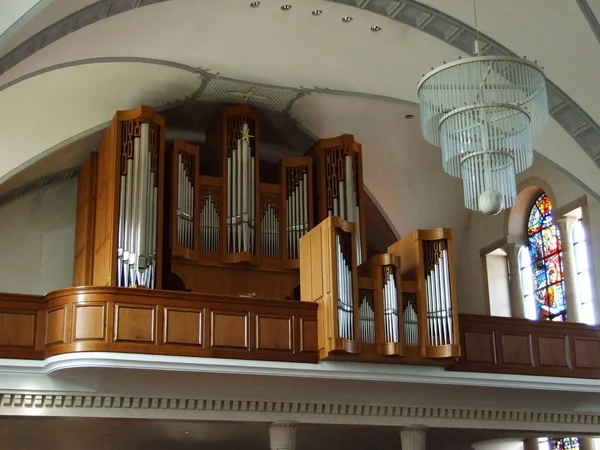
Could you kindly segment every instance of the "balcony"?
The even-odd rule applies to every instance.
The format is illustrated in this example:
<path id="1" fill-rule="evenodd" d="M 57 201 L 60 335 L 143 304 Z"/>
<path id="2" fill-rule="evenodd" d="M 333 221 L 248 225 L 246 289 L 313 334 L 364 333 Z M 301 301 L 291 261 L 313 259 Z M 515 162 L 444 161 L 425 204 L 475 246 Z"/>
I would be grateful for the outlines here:
<path id="1" fill-rule="evenodd" d="M 56 291 L 43 296 L 0 294 L 0 358 L 31 359 L 40 360 L 62 354 L 82 352 L 108 352 L 310 363 L 318 363 L 317 303 L 271 300 L 129 288 L 81 287 Z M 582 324 L 541 322 L 510 318 L 461 314 L 459 320 L 461 357 L 430 362 L 451 371 L 600 379 L 600 329 Z M 345 354 L 344 361 L 371 362 L 372 354 Z M 398 364 L 415 362 L 391 356 L 387 362 Z"/>

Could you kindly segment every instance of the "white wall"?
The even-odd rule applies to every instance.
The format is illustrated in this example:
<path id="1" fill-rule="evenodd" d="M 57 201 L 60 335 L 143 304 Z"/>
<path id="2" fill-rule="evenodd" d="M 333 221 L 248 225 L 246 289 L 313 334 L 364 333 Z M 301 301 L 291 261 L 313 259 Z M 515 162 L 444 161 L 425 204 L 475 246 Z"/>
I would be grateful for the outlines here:
<path id="1" fill-rule="evenodd" d="M 57 289 L 72 286 L 76 212 L 77 180 L 73 179 L 68 181 L 39 190 L 0 207 L 0 283 L 0 292 L 35 294 L 42 294 Z"/>
<path id="2" fill-rule="evenodd" d="M 488 300 L 484 288 L 483 272 L 481 268 L 480 250 L 505 236 L 508 211 L 505 211 L 496 216 L 487 216 L 481 213 L 471 213 L 464 239 L 457 258 L 457 269 L 459 293 L 459 310 L 464 313 L 485 314 Z M 553 205 L 554 209 L 559 209 L 563 206 L 586 195 L 585 191 L 569 177 L 546 160 L 536 155 L 532 167 L 518 176 L 518 184 L 530 178 L 539 178 L 546 182 L 551 188 L 556 200 Z M 594 268 L 600 268 L 600 204 L 594 197 L 587 195 L 590 234 L 588 238 L 591 246 L 591 257 Z M 600 292 L 600 286 L 596 286 L 596 292 Z M 592 280 L 596 278 L 592 273 Z"/>

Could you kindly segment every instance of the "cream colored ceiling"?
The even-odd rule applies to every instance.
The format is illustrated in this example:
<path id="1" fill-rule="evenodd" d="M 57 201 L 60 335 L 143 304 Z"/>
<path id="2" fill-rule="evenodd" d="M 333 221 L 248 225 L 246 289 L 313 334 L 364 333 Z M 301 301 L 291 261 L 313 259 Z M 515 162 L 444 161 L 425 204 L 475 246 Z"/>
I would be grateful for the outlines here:
<path id="1" fill-rule="evenodd" d="M 0 146 L 3 150 L 0 166 L 0 181 L 16 168 L 22 168 L 48 152 L 62 147 L 69 139 L 93 130 L 111 120 L 116 110 L 132 108 L 142 104 L 157 106 L 191 95 L 200 85 L 200 81 L 195 74 L 171 67 L 137 63 L 99 63 L 74 66 L 52 71 L 27 79 L 0 93 Z"/>
<path id="2" fill-rule="evenodd" d="M 198 67 L 230 77 L 281 86 L 330 89 L 367 95 L 311 95 L 300 98 L 291 111 L 312 133 L 323 137 L 344 132 L 356 134 L 365 149 L 365 181 L 401 233 L 414 226 L 410 219 L 411 211 L 429 204 L 431 213 L 424 212 L 418 227 L 445 225 L 456 228 L 465 223 L 460 183 L 442 173 L 438 151 L 426 145 L 419 136 L 417 119 L 408 123 L 403 116 L 409 108 L 416 116 L 416 83 L 430 67 L 455 58 L 461 53 L 448 44 L 411 27 L 361 9 L 323 0 L 286 0 L 293 8 L 282 12 L 280 2 L 266 0 L 257 8 L 250 8 L 247 0 L 172 0 L 113 15 L 70 34 L 41 49 L 0 76 L 0 87 L 13 83 L 0 92 L 0 148 L 20 149 L 6 154 L 0 163 L 0 181 L 4 181 L 43 152 L 59 148 L 73 136 L 79 136 L 110 119 L 115 111 L 143 103 L 157 106 L 192 94 L 199 82 L 187 69 Z M 600 85 L 591 79 L 599 47 L 575 2 L 563 0 L 494 1 L 477 0 L 481 30 L 519 54 L 539 60 L 559 86 L 589 110 L 590 115 L 600 117 L 600 107 L 594 103 Z M 536 150 L 582 181 L 592 192 L 600 193 L 600 170 L 560 126 L 553 122 L 535 142 Z M 24 25 L 0 51 L 5 52 L 54 21 L 92 3 L 88 0 L 53 0 L 41 13 Z M 472 24 L 472 0 L 432 0 L 425 3 Z M 67 66 L 28 78 L 30 74 L 61 64 Z M 68 68 L 69 64 L 99 57 L 91 64 Z M 384 28 L 379 34 L 370 31 L 372 24 Z M 318 18 L 310 14 L 316 8 L 324 11 Z M 353 16 L 353 22 L 342 23 L 342 16 Z M 439 216 L 448 217 L 448 224 L 439 224 Z M 183 65 L 180 69 L 163 65 L 172 63 Z M 149 64 L 123 62 L 143 60 Z"/>

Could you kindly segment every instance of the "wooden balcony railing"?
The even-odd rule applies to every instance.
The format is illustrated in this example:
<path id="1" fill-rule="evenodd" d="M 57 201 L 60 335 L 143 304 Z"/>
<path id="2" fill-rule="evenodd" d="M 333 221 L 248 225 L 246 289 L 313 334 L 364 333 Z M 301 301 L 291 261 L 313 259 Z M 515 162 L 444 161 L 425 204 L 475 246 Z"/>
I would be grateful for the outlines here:
<path id="1" fill-rule="evenodd" d="M 563 323 L 536 321 L 511 318 L 461 314 L 459 318 L 462 356 L 446 367 L 447 370 L 564 377 L 600 378 L 600 327 L 594 327 L 576 323 Z"/>
<path id="2" fill-rule="evenodd" d="M 316 363 L 318 359 L 317 303 L 271 300 L 130 288 L 81 287 L 61 290 L 42 296 L 0 294 L 0 358 L 42 359 L 66 353 L 95 351 L 205 357 L 212 357 Z M 453 371 L 589 378 L 600 379 L 600 328 L 581 324 L 541 322 L 510 318 L 460 314 L 459 321 L 461 356 L 455 359 L 431 361 Z M 355 362 L 372 362 L 368 354 L 347 355 Z M 380 361 L 397 364 L 416 363 L 409 359 L 393 358 Z"/>
<path id="3" fill-rule="evenodd" d="M 0 358 L 40 359 L 65 353 L 95 351 L 207 357 L 216 357 L 314 363 L 318 362 L 317 335 L 317 305 L 299 302 L 210 295 L 132 288 L 81 287 L 59 290 L 40 297 L 0 293 Z"/>

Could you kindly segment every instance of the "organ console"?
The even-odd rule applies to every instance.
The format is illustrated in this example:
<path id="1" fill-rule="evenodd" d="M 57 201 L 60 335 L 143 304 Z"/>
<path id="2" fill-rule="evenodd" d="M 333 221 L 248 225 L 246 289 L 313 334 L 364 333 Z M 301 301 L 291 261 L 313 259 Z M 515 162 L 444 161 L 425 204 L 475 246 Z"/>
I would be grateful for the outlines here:
<path id="1" fill-rule="evenodd" d="M 146 106 L 117 113 L 108 127 L 97 153 L 92 154 L 82 169 L 79 189 L 75 279 L 77 284 L 169 290 L 185 290 L 208 295 L 277 300 L 292 299 L 318 303 L 318 347 L 320 358 L 395 362 L 459 356 L 452 240 L 449 230 L 419 230 L 390 246 L 385 254 L 367 256 L 361 145 L 350 135 L 318 140 L 306 153 L 273 161 L 261 158 L 261 113 L 248 105 L 223 107 L 205 130 L 206 141 L 192 145 L 179 139 L 165 144 L 165 119 Z"/>

